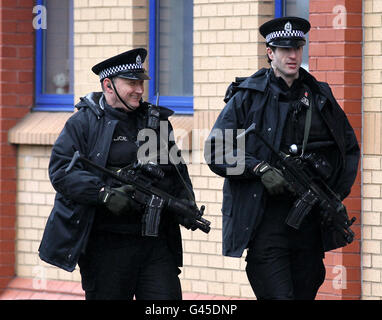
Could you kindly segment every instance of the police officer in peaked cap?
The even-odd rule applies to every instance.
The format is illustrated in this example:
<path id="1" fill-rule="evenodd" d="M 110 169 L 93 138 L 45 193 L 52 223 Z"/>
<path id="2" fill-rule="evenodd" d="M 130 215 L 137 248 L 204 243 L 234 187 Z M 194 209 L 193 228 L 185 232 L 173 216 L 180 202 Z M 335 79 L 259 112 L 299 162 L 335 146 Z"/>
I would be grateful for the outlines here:
<path id="1" fill-rule="evenodd" d="M 66 123 L 53 147 L 49 167 L 49 177 L 57 193 L 53 209 L 47 223 L 39 250 L 40 259 L 68 271 L 73 271 L 78 262 L 80 269 L 82 285 L 88 300 L 100 299 L 182 299 L 180 282 L 178 277 L 182 263 L 182 244 L 179 224 L 188 225 L 184 221 L 165 212 L 161 214 L 158 236 L 147 236 L 143 233 L 142 218 L 147 204 L 134 197 L 135 188 L 131 185 L 125 185 L 91 167 L 77 162 L 71 171 L 64 173 L 75 151 L 99 165 L 115 171 L 125 168 L 132 168 L 137 162 L 140 148 L 143 142 L 137 135 L 144 129 L 154 130 L 159 143 L 159 123 L 167 127 L 169 136 L 173 130 L 168 118 L 173 112 L 166 108 L 153 106 L 143 100 L 144 83 L 149 77 L 143 66 L 147 53 L 144 48 L 137 48 L 112 57 L 95 65 L 92 70 L 100 79 L 103 92 L 93 92 L 83 97 L 76 106 L 77 110 Z M 174 164 L 169 163 L 162 179 L 154 182 L 153 186 L 163 190 L 176 198 L 188 200 L 193 193 L 191 181 L 185 163 L 176 164 L 178 169 L 173 171 Z M 162 166 L 159 148 L 162 144 L 156 143 L 157 151 L 150 160 Z M 176 146 L 174 142 L 166 137 L 161 137 L 167 144 L 169 150 Z"/>
<path id="2" fill-rule="evenodd" d="M 318 81 L 308 72 L 301 67 L 303 48 L 306 43 L 305 35 L 310 29 L 310 22 L 298 17 L 284 17 L 271 20 L 261 25 L 259 30 L 265 41 L 267 57 L 271 68 L 263 68 L 247 78 L 238 78 L 228 88 L 224 99 L 226 105 L 219 115 L 207 140 L 205 151 L 223 149 L 224 140 L 218 139 L 217 130 L 247 129 L 251 124 L 256 124 L 256 128 L 276 150 L 295 157 L 314 154 L 328 165 L 325 177 L 318 176 L 316 172 L 312 173 L 311 179 L 322 178 L 342 200 L 348 196 L 357 174 L 360 151 L 354 131 L 327 83 Z M 275 158 L 263 142 L 254 135 L 245 135 L 245 156 L 242 160 L 244 168 L 240 174 L 231 175 L 228 170 L 232 165 L 210 153 L 205 153 L 206 160 L 211 170 L 224 178 L 222 211 L 223 215 L 223 256 L 240 257 L 246 249 L 246 272 L 253 291 L 258 299 L 314 299 L 325 278 L 324 252 L 346 245 L 337 241 L 331 223 L 322 218 L 326 215 L 315 206 L 304 219 L 298 229 L 292 227 L 285 222 L 296 200 L 293 188 L 287 182 Z M 234 147 L 233 153 L 240 154 Z"/>
<path id="3" fill-rule="evenodd" d="M 140 102 L 144 91 L 143 82 L 150 79 L 145 70 L 142 64 L 146 58 L 147 52 L 144 48 L 139 48 L 131 50 L 110 58 L 95 65 L 92 69 L 93 72 L 98 75 L 102 84 L 104 92 L 107 96 L 109 98 L 116 101 L 117 107 L 124 109 L 128 112 L 133 111 L 140 106 Z M 134 84 L 135 90 L 131 90 L 131 93 L 125 97 L 121 97 L 117 88 L 120 83 Z"/>

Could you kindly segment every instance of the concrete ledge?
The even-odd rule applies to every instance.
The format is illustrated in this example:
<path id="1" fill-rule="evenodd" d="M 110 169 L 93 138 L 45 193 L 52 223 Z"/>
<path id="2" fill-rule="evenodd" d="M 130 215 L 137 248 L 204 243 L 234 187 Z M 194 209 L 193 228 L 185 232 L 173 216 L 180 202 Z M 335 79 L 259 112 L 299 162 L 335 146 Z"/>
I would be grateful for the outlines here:
<path id="1" fill-rule="evenodd" d="M 8 141 L 13 144 L 21 144 L 44 145 L 53 145 L 59 134 L 64 126 L 65 123 L 73 113 L 69 112 L 31 112 L 25 117 L 14 127 L 9 130 L 8 137 Z"/>
<path id="2" fill-rule="evenodd" d="M 8 137 L 8 141 L 13 144 L 42 145 L 53 145 L 64 126 L 66 122 L 73 113 L 69 112 L 31 112 L 13 127 L 9 130 Z M 190 150 L 192 143 L 193 116 L 179 116 L 175 115 L 170 118 L 170 120 L 174 129 L 175 139 L 180 149 Z"/>

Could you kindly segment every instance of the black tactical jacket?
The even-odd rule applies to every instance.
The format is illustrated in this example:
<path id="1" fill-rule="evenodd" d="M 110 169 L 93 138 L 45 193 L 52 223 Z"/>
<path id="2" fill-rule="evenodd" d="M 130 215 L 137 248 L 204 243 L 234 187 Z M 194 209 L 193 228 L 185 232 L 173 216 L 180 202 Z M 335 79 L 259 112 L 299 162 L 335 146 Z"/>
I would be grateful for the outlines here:
<path id="1" fill-rule="evenodd" d="M 105 167 L 111 142 L 118 120 L 108 118 L 107 114 L 103 110 L 100 100 L 103 96 L 101 92 L 88 94 L 76 106 L 79 110 L 72 115 L 65 125 L 53 147 L 49 167 L 49 176 L 52 184 L 57 192 L 52 211 L 48 219 L 39 249 L 39 255 L 42 260 L 68 271 L 73 271 L 81 254 L 86 251 L 86 246 L 93 223 L 96 211 L 99 191 L 105 183 L 100 172 L 90 167 L 84 167 L 79 161 L 69 173 L 64 172 L 72 158 L 75 151 L 79 151 L 83 156 L 101 166 Z M 178 266 L 182 266 L 182 248 L 179 224 L 172 220 L 171 228 L 168 228 L 167 238 L 170 248 L 175 256 Z M 180 178 L 174 175 L 171 180 L 175 190 L 173 195 L 182 198 L 187 198 L 184 186 L 180 184 Z M 143 102 L 138 110 L 138 128 L 145 128 L 147 119 L 147 103 Z M 169 133 L 172 129 L 168 117 L 174 113 L 166 108 L 161 108 L 159 120 L 168 122 Z M 181 174 L 192 191 L 192 186 L 186 166 L 182 163 L 177 165 Z"/>
<path id="2" fill-rule="evenodd" d="M 253 168 L 262 161 L 271 161 L 271 152 L 254 134 L 245 139 L 245 154 L 243 163 L 239 164 L 243 169 L 237 174 L 227 174 L 227 170 L 238 166 L 238 163 L 229 163 L 223 158 L 216 159 L 210 154 L 205 154 L 206 161 L 213 172 L 225 178 L 223 189 L 223 201 L 222 205 L 223 221 L 223 254 L 227 256 L 240 257 L 260 222 L 264 212 L 265 198 L 264 187 L 260 180 L 253 172 Z M 278 97 L 269 88 L 270 69 L 264 68 L 246 79 L 239 85 L 217 119 L 210 135 L 206 141 L 205 148 L 208 152 L 220 149 L 216 145 L 216 135 L 213 130 L 238 129 L 247 129 L 251 124 L 255 123 L 262 134 L 275 149 L 279 150 L 288 109 L 279 108 Z M 340 152 L 340 159 L 339 178 L 333 189 L 343 199 L 349 194 L 357 174 L 360 152 L 359 146 L 354 132 L 344 112 L 336 101 L 327 83 L 319 82 L 302 68 L 300 68 L 307 85 L 311 89 L 315 105 L 317 106 Z M 334 249 L 329 236 L 323 235 L 324 249 L 329 250 Z M 226 93 L 232 94 L 230 86 Z"/>

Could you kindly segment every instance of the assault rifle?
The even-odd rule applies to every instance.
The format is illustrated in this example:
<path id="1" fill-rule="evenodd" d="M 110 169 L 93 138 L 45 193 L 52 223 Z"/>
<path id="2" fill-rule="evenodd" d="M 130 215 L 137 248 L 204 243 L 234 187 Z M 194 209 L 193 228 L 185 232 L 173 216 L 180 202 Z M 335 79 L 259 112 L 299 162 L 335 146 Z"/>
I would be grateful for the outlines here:
<path id="1" fill-rule="evenodd" d="M 322 221 L 333 227 L 340 235 L 338 246 L 344 246 L 351 243 L 354 238 L 354 232 L 349 228 L 357 218 L 349 219 L 346 209 L 338 195 L 330 188 L 320 176 L 320 174 L 312 174 L 316 166 L 309 166 L 309 162 L 306 156 L 292 156 L 281 152 L 277 152 L 274 148 L 256 129 L 256 125 L 252 124 L 245 132 L 238 136 L 240 139 L 244 134 L 254 133 L 271 151 L 275 155 L 278 162 L 277 166 L 281 171 L 285 179 L 293 189 L 297 197 L 286 219 L 286 223 L 295 229 L 299 229 L 302 222 L 315 205 L 317 206 L 322 216 Z"/>
<path id="2" fill-rule="evenodd" d="M 142 236 L 158 236 L 158 232 L 161 215 L 164 209 L 168 212 L 179 217 L 180 223 L 188 229 L 194 230 L 199 229 L 207 234 L 210 230 L 210 221 L 202 218 L 205 208 L 203 204 L 199 210 L 196 204 L 190 204 L 174 197 L 152 185 L 152 182 L 156 180 L 149 176 L 159 179 L 163 178 L 164 173 L 159 167 L 154 164 L 146 166 L 138 165 L 131 169 L 127 170 L 112 171 L 99 165 L 80 155 L 79 151 L 76 151 L 69 165 L 65 171 L 68 174 L 78 160 L 102 172 L 124 184 L 132 185 L 135 189 L 132 198 L 145 207 L 145 211 L 142 217 Z M 147 174 L 142 174 L 138 169 L 141 167 Z"/>

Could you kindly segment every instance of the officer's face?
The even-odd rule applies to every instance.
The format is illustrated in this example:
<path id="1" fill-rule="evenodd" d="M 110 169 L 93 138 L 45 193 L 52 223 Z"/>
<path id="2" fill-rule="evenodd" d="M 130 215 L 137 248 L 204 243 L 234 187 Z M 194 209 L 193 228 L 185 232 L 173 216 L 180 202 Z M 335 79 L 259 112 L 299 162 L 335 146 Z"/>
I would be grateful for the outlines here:
<path id="1" fill-rule="evenodd" d="M 299 69 L 302 62 L 302 58 L 303 48 L 302 46 L 297 48 L 284 48 L 278 47 L 273 51 L 271 48 L 267 47 L 267 53 L 269 57 L 272 61 L 271 65 L 275 72 L 276 76 L 282 77 L 287 83 L 291 85 L 294 79 L 297 79 L 299 75 Z"/>
<path id="2" fill-rule="evenodd" d="M 140 105 L 140 101 L 144 92 L 144 80 L 135 80 L 116 77 L 114 81 L 115 86 L 120 96 L 124 101 L 128 105 L 134 109 L 138 108 Z M 110 91 L 109 94 L 109 99 L 107 99 L 108 104 L 113 107 L 117 108 L 121 108 L 127 111 L 132 111 L 127 109 L 125 105 L 121 102 L 115 93 L 111 88 L 107 88 L 106 92 Z"/>

